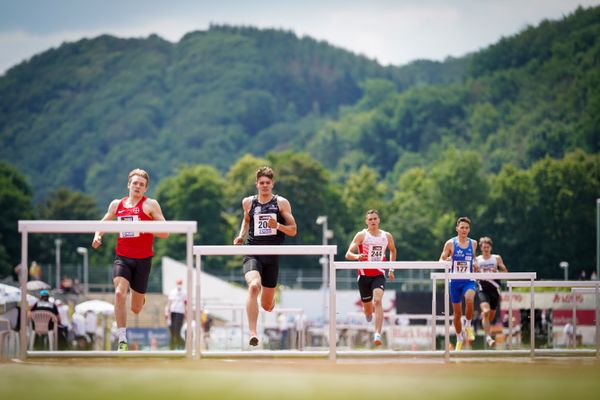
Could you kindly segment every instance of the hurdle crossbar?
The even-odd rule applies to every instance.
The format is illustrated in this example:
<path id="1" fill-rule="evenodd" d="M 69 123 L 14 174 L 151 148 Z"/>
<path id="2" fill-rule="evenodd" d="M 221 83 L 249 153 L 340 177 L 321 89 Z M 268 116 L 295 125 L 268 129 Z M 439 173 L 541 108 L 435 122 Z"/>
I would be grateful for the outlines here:
<path id="1" fill-rule="evenodd" d="M 451 263 L 447 261 L 390 261 L 380 262 L 366 261 L 362 262 L 352 261 L 338 261 L 330 264 L 330 310 L 329 321 L 330 319 L 329 331 L 330 359 L 335 361 L 337 353 L 335 339 L 337 334 L 336 315 L 336 298 L 335 294 L 336 290 L 336 272 L 339 268 L 341 270 L 360 269 L 381 269 L 408 270 L 421 269 L 432 270 L 441 269 L 447 271 L 450 267 Z M 435 288 L 434 284 L 432 298 L 432 349 L 435 350 L 435 331 L 436 330 L 435 319 L 436 309 Z"/>
<path id="2" fill-rule="evenodd" d="M 130 232 L 161 232 L 186 234 L 186 241 L 188 288 L 188 294 L 192 289 L 192 276 L 193 260 L 192 256 L 193 234 L 197 232 L 197 221 L 133 221 L 129 222 L 84 220 L 80 221 L 58 220 L 19 220 L 18 225 L 18 230 L 21 234 L 21 267 L 19 276 L 21 291 L 21 310 L 28 310 L 26 297 L 27 293 L 26 285 L 28 268 L 28 235 L 35 233 L 93 233 L 98 231 L 107 233 Z M 43 352 L 33 352 L 27 350 L 27 312 L 20 312 L 20 324 L 21 328 L 19 336 L 20 344 L 19 358 L 23 360 L 30 356 L 81 356 L 80 352 L 61 351 Z M 125 357 L 147 356 L 151 355 L 159 357 L 166 356 L 178 357 L 182 355 L 181 351 L 175 352 L 160 351 L 162 352 L 146 352 L 138 354 L 134 352 L 128 352 L 118 356 Z M 186 305 L 188 326 L 191 326 L 191 303 Z M 186 343 L 186 350 L 184 354 L 188 358 L 192 357 L 192 346 Z M 188 330 L 188 342 L 191 342 L 191 330 Z M 105 356 L 114 356 L 112 352 L 106 352 Z"/>
<path id="3" fill-rule="evenodd" d="M 193 246 L 192 252 L 196 257 L 196 319 L 199 320 L 201 307 L 201 278 L 202 256 L 263 255 L 320 255 L 328 257 L 330 269 L 334 262 L 334 257 L 337 253 L 337 246 L 333 245 L 237 245 L 226 245 L 222 246 L 210 245 L 206 246 Z M 196 336 L 196 341 L 194 344 L 196 359 L 202 358 L 201 348 L 202 332 L 200 328 L 200 334 Z M 238 353 L 235 355 L 254 357 L 263 354 L 252 350 L 251 354 Z M 335 281 L 332 286 L 335 288 Z M 331 343 L 329 352 L 331 352 Z M 229 351 L 227 354 L 232 355 Z"/>
<path id="4" fill-rule="evenodd" d="M 445 307 L 447 311 L 445 315 L 445 358 L 449 359 L 450 354 L 449 349 L 449 295 L 448 284 L 451 279 L 459 280 L 472 280 L 476 279 L 485 280 L 528 280 L 528 283 L 532 283 L 536 278 L 536 272 L 525 272 L 489 273 L 475 272 L 473 273 L 431 273 L 431 278 L 434 283 L 434 288 L 437 279 L 443 279 L 445 282 Z M 509 337 L 510 339 L 509 346 L 511 346 L 512 338 L 511 332 L 512 326 L 512 318 L 509 318 Z M 534 357 L 534 343 L 532 339 L 532 349 L 530 353 L 531 357 Z M 531 328 L 533 333 L 533 325 L 532 323 Z M 531 295 L 533 300 L 533 290 Z M 512 311 L 508 314 L 512 316 Z"/>

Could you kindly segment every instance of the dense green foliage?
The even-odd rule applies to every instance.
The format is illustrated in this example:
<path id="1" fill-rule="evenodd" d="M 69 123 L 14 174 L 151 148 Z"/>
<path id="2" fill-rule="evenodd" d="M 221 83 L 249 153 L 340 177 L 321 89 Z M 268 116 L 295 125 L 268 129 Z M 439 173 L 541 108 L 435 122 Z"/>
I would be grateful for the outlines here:
<path id="1" fill-rule="evenodd" d="M 287 243 L 320 244 L 321 228 L 314 223 L 317 215 L 327 214 L 341 257 L 353 234 L 363 226 L 363 212 L 370 207 L 382 210 L 382 228 L 395 234 L 400 260 L 437 259 L 445 240 L 454 234 L 454 221 L 462 214 L 473 219 L 472 237 L 491 235 L 510 269 L 538 271 L 543 278 L 559 276 L 558 262 L 568 260 L 574 270 L 595 267 L 595 201 L 600 195 L 600 7 L 579 10 L 559 21 L 544 21 L 477 53 L 443 62 L 417 61 L 403 67 L 383 67 L 370 60 L 290 32 L 221 26 L 189 34 L 174 45 L 155 36 L 130 41 L 107 36 L 61 45 L 9 70 L 0 80 L 0 159 L 10 162 L 32 183 L 33 192 L 13 167 L 2 163 L 0 199 L 11 206 L 2 208 L 0 259 L 4 273 L 19 254 L 15 220 L 33 216 L 32 203 L 45 202 L 35 216 L 96 220 L 112 198 L 126 195 L 126 173 L 137 166 L 151 171 L 150 193 L 160 201 L 167 219 L 191 219 L 200 223 L 196 243 L 229 244 L 239 229 L 242 197 L 255 193 L 253 172 L 261 165 L 270 164 L 277 173 L 275 191 L 291 201 L 300 232 Z M 174 236 L 157 242 L 157 253 L 182 257 L 183 240 Z M 283 265 L 295 268 L 319 268 L 316 259 L 289 258 Z M 239 260 L 219 260 L 208 264 L 208 268 L 240 267 Z M 66 215 L 56 203 L 79 204 L 88 204 Z"/>

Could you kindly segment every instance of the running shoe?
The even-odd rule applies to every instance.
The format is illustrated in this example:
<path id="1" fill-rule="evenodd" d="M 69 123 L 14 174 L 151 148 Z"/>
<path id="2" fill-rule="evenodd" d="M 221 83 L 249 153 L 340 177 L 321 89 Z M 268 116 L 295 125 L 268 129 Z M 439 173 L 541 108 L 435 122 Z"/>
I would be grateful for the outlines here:
<path id="1" fill-rule="evenodd" d="M 367 322 L 371 322 L 373 319 L 373 314 L 368 314 L 370 315 L 365 315 L 366 319 Z"/>
<path id="2" fill-rule="evenodd" d="M 457 339 L 455 347 L 456 352 L 457 351 L 461 351 L 463 346 L 463 341 L 462 339 L 460 340 Z"/>
<path id="3" fill-rule="evenodd" d="M 120 341 L 118 345 L 118 351 L 128 351 L 128 343 L 123 341 Z"/>
<path id="4" fill-rule="evenodd" d="M 252 336 L 251 338 L 250 336 L 249 345 L 252 346 L 257 346 L 259 342 L 259 340 L 256 336 Z"/>
<path id="5" fill-rule="evenodd" d="M 380 333 L 376 332 L 374 335 L 374 339 L 373 342 L 375 346 L 379 346 L 382 345 L 382 339 Z"/>
<path id="6" fill-rule="evenodd" d="M 472 327 L 465 327 L 465 331 L 467 339 L 470 342 L 474 341 L 475 339 L 474 331 Z"/>
<path id="7" fill-rule="evenodd" d="M 493 347 L 495 345 L 495 341 L 491 336 L 487 336 L 486 339 L 487 344 L 489 347 Z"/>

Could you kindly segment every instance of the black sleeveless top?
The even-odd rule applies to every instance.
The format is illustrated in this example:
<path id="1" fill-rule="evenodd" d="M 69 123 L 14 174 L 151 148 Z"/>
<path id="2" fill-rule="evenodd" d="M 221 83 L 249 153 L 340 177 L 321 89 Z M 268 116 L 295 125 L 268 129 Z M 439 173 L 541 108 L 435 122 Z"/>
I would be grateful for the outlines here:
<path id="1" fill-rule="evenodd" d="M 258 201 L 258 197 L 256 194 L 252 200 L 251 206 L 249 210 L 250 222 L 247 245 L 279 245 L 283 243 L 285 238 L 285 234 L 275 228 L 269 228 L 267 224 L 270 216 L 276 219 L 278 223 L 283 224 L 286 222 L 281 215 L 277 202 L 277 195 L 273 195 L 272 199 L 268 202 L 263 204 Z"/>

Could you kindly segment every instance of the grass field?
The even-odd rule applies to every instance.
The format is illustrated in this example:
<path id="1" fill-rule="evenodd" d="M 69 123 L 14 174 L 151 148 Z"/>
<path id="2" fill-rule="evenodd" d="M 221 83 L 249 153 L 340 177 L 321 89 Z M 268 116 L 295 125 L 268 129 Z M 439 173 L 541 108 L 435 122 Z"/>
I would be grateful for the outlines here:
<path id="1" fill-rule="evenodd" d="M 0 398 L 5 399 L 34 399 L 38 400 L 61 399 L 177 399 L 345 399 L 480 399 L 560 399 L 567 400 L 600 398 L 600 361 L 593 358 L 579 359 L 530 359 L 456 360 L 446 363 L 440 360 L 383 359 L 343 360 L 333 363 L 326 360 L 280 359 L 246 360 L 207 360 L 197 361 L 154 359 L 76 359 L 12 361 L 0 363 Z"/>

